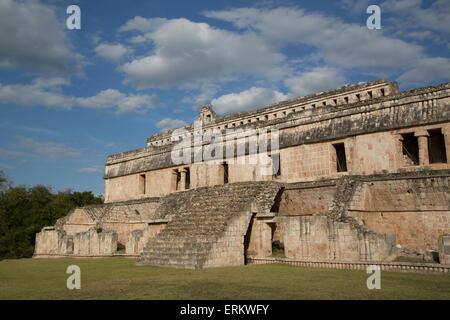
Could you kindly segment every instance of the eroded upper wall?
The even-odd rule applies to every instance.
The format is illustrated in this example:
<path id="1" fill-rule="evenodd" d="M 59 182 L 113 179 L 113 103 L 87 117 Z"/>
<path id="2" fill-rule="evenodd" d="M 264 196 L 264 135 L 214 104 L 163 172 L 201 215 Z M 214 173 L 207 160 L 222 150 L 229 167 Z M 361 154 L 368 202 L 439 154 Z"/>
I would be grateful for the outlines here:
<path id="1" fill-rule="evenodd" d="M 281 175 L 276 177 L 257 175 L 260 171 L 257 165 L 229 165 L 229 182 L 275 180 L 285 182 L 294 182 L 337 177 L 347 174 L 368 174 L 384 172 L 395 172 L 401 169 L 415 169 L 404 164 L 402 153 L 401 135 L 407 131 L 416 134 L 420 131 L 436 128 L 441 129 L 445 136 L 445 146 L 450 160 L 450 110 L 450 84 L 444 84 L 439 86 L 414 90 L 370 100 L 365 100 L 341 107 L 325 106 L 319 109 L 308 109 L 298 113 L 287 114 L 286 119 L 273 119 L 264 124 L 249 124 L 250 127 L 278 128 L 280 132 L 280 147 Z M 189 188 L 214 185 L 223 183 L 223 170 L 218 164 L 212 165 L 201 163 L 179 166 L 173 165 L 171 157 L 172 144 L 156 148 L 151 147 L 108 157 L 105 175 L 105 201 L 108 202 L 146 197 L 161 196 L 180 189 L 174 188 L 174 170 L 190 169 L 190 184 Z M 347 172 L 338 172 L 336 165 L 336 151 L 333 144 L 344 143 L 347 165 Z M 420 163 L 419 167 L 427 166 L 432 168 L 441 169 L 449 168 L 448 162 L 443 164 Z M 145 175 L 145 192 L 141 192 L 140 175 Z"/>
<path id="2" fill-rule="evenodd" d="M 396 130 L 363 134 L 357 136 L 309 144 L 304 144 L 280 150 L 280 173 L 277 177 L 271 175 L 271 164 L 250 164 L 249 156 L 234 158 L 234 163 L 228 162 L 228 182 L 261 181 L 273 181 L 294 183 L 304 181 L 313 181 L 319 179 L 333 179 L 349 174 L 366 175 L 378 173 L 393 173 L 401 171 L 411 171 L 427 169 L 450 169 L 449 161 L 442 163 L 421 163 L 415 165 L 405 162 L 401 138 L 403 133 L 412 133 L 427 132 L 438 129 L 444 133 L 446 153 L 450 152 L 450 123 L 444 123 L 431 125 L 417 126 Z M 207 163 L 197 163 L 107 179 L 105 201 L 109 202 L 150 197 L 161 196 L 178 191 L 186 190 L 186 174 L 190 176 L 188 189 L 224 184 L 224 167 L 217 161 Z M 335 145 L 342 144 L 345 149 L 347 170 L 339 173 Z M 145 194 L 139 187 L 139 177 L 143 173 L 146 178 Z M 177 189 L 174 170 L 178 171 L 183 178 L 179 181 Z"/>

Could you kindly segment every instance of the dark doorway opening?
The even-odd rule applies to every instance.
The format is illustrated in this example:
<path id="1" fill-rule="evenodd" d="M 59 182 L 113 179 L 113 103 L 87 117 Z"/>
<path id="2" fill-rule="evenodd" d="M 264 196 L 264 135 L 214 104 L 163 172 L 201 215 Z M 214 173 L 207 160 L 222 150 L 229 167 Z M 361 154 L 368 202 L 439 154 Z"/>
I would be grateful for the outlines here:
<path id="1" fill-rule="evenodd" d="M 185 188 L 186 190 L 190 188 L 190 168 L 185 168 L 186 175 L 185 182 Z"/>
<path id="2" fill-rule="evenodd" d="M 429 162 L 432 163 L 446 163 L 447 161 L 444 135 L 442 133 L 440 128 L 435 130 L 428 130 L 429 135 L 428 140 Z"/>
<path id="3" fill-rule="evenodd" d="M 229 181 L 229 170 L 228 163 L 225 162 L 221 165 L 223 165 L 224 179 L 224 184 L 227 184 Z"/>
<path id="4" fill-rule="evenodd" d="M 344 143 L 340 143 L 338 144 L 334 144 L 333 147 L 335 148 L 336 156 L 336 164 L 337 172 L 346 172 L 347 170 L 347 165 L 345 149 Z"/>
<path id="5" fill-rule="evenodd" d="M 146 176 L 145 174 L 141 174 L 139 177 L 139 193 L 142 194 L 146 194 Z"/>
<path id="6" fill-rule="evenodd" d="M 414 133 L 407 133 L 409 134 L 404 134 L 402 135 L 403 139 L 402 144 L 404 163 L 406 165 L 419 165 L 419 150 L 417 137 L 414 136 Z"/>

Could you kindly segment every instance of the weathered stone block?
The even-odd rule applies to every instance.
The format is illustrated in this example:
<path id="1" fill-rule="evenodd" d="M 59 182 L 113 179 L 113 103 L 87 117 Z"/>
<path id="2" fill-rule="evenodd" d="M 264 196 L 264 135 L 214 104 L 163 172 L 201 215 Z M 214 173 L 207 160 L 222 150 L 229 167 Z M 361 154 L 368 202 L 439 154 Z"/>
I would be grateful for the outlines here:
<path id="1" fill-rule="evenodd" d="M 439 239 L 438 245 L 439 253 L 439 260 L 441 264 L 450 264 L 450 234 L 442 235 Z"/>

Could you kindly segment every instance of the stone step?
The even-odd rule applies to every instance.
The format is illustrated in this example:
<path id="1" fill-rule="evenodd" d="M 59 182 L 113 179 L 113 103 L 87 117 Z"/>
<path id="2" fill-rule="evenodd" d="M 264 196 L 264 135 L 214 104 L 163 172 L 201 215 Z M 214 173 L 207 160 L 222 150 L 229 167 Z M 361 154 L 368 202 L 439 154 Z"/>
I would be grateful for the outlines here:
<path id="1" fill-rule="evenodd" d="M 156 210 L 157 217 L 163 218 L 170 215 L 171 219 L 163 230 L 158 233 L 156 237 L 149 240 L 139 258 L 137 263 L 164 266 L 191 268 L 201 268 L 211 252 L 214 245 L 225 233 L 231 219 L 244 211 L 248 212 L 250 204 L 255 201 L 268 211 L 281 185 L 268 182 L 260 183 L 242 183 L 200 188 L 188 191 L 171 194 L 162 199 L 159 206 Z"/>

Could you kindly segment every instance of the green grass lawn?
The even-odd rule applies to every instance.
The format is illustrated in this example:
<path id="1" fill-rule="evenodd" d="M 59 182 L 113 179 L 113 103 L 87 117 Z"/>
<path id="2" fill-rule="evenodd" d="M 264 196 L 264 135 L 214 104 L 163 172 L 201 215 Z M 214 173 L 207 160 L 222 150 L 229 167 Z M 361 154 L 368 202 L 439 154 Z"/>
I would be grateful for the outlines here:
<path id="1" fill-rule="evenodd" d="M 32 259 L 6 260 L 0 262 L 0 299 L 208 299 L 384 299 L 450 299 L 450 275 L 422 274 L 387 272 L 381 272 L 381 290 L 367 290 L 366 280 L 369 275 L 364 271 L 354 271 L 304 268 L 285 265 L 255 265 L 197 270 L 188 270 L 134 265 L 135 259 L 117 258 L 83 259 Z M 69 276 L 66 272 L 67 267 L 74 264 L 81 268 L 81 290 L 67 290 L 66 281 Z"/>

